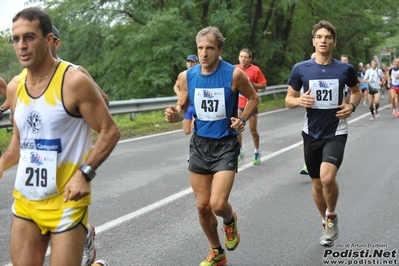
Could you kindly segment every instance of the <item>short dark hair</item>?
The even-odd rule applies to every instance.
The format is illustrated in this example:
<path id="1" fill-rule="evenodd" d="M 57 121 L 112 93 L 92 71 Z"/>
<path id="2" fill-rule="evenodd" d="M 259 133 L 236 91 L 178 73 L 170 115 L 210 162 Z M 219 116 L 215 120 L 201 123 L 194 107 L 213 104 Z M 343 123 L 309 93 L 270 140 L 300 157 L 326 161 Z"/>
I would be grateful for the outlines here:
<path id="1" fill-rule="evenodd" d="M 315 38 L 316 31 L 323 28 L 328 30 L 331 34 L 334 41 L 336 40 L 337 36 L 337 31 L 335 27 L 329 22 L 324 20 L 322 20 L 315 24 L 313 28 L 312 33 L 313 38 Z"/>
<path id="2" fill-rule="evenodd" d="M 199 38 L 200 38 L 209 34 L 213 35 L 217 41 L 218 43 L 218 48 L 222 48 L 224 45 L 225 39 L 219 29 L 213 26 L 209 26 L 205 28 L 204 28 L 197 33 L 196 38 L 196 43 L 198 43 Z"/>
<path id="3" fill-rule="evenodd" d="M 249 54 L 249 58 L 252 58 L 252 54 L 251 50 L 247 48 L 243 48 L 240 52 L 245 52 Z"/>
<path id="4" fill-rule="evenodd" d="M 30 21 L 39 20 L 39 26 L 42 32 L 43 36 L 45 36 L 52 32 L 52 22 L 50 17 L 46 12 L 39 8 L 35 7 L 30 7 L 22 10 L 17 13 L 14 17 L 12 21 L 13 23 L 17 21 L 18 19 L 22 19 Z"/>

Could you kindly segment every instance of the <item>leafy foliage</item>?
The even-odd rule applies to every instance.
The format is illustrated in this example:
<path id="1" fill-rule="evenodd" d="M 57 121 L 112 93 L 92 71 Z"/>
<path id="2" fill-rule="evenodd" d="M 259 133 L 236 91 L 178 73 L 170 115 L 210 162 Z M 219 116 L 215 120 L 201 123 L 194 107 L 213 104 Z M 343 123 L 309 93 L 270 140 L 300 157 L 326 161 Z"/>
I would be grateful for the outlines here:
<path id="1" fill-rule="evenodd" d="M 353 64 L 360 61 L 367 62 L 383 47 L 395 48 L 398 52 L 399 8 L 395 0 L 364 0 L 360 2 L 340 0 L 328 1 L 304 0 L 168 0 L 117 0 L 113 1 L 101 0 L 83 0 L 77 1 L 55 0 L 30 0 L 29 3 L 38 3 L 51 15 L 53 22 L 59 29 L 63 43 L 59 53 L 61 58 L 84 66 L 112 100 L 121 100 L 133 98 L 147 98 L 173 95 L 173 85 L 179 73 L 185 69 L 185 57 L 196 52 L 195 35 L 200 29 L 209 25 L 218 26 L 226 39 L 223 55 L 223 59 L 234 64 L 238 62 L 238 53 L 243 48 L 250 48 L 254 54 L 253 63 L 259 66 L 267 77 L 269 85 L 285 83 L 293 65 L 297 62 L 307 59 L 313 51 L 311 31 L 314 24 L 321 19 L 330 21 L 338 30 L 338 42 L 333 56 L 339 58 L 341 54 L 347 54 Z M 11 46 L 7 43 L 9 33 L 1 32 L 2 40 L 0 44 L 0 74 L 8 81 L 21 70 Z"/>

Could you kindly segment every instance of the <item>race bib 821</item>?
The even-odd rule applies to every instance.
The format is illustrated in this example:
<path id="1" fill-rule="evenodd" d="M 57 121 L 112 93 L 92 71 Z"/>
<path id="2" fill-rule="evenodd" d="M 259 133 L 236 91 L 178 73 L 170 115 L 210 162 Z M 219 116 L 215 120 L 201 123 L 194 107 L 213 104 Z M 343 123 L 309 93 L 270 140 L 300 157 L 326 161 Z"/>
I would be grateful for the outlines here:
<path id="1" fill-rule="evenodd" d="M 316 102 L 312 108 L 317 109 L 333 109 L 338 107 L 338 99 L 339 83 L 338 79 L 328 79 L 324 80 L 309 80 L 309 87 L 311 90 L 310 95 L 315 98 Z"/>

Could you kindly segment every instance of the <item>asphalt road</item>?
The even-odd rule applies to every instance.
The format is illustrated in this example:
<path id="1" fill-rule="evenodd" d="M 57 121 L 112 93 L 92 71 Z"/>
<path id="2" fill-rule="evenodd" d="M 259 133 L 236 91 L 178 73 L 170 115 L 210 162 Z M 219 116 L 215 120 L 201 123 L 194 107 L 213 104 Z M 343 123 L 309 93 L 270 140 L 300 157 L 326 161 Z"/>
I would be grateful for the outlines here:
<path id="1" fill-rule="evenodd" d="M 383 265 L 397 265 L 398 261 L 396 252 L 399 247 L 399 231 L 397 211 L 399 204 L 399 170 L 397 160 L 399 156 L 399 118 L 391 117 L 386 98 L 382 103 L 381 116 L 377 121 L 369 121 L 368 108 L 359 107 L 350 119 L 350 130 L 344 160 L 337 178 L 340 188 L 340 196 L 337 209 L 339 220 L 340 235 L 333 248 L 320 247 L 319 240 L 322 231 L 321 220 L 311 197 L 311 184 L 308 176 L 298 175 L 303 163 L 301 137 L 304 109 L 291 110 L 285 109 L 260 115 L 258 125 L 261 143 L 262 163 L 257 166 L 252 165 L 253 144 L 248 130 L 243 133 L 245 155 L 241 163 L 230 198 L 233 208 L 237 211 L 241 242 L 236 251 L 227 252 L 228 266 L 249 265 L 331 265 L 333 259 L 342 260 L 340 265 L 379 265 L 383 260 L 392 262 Z M 97 258 L 106 259 L 112 266 L 137 265 L 197 265 L 206 258 L 208 243 L 199 225 L 195 205 L 188 178 L 187 157 L 189 138 L 180 131 L 121 141 L 100 169 L 93 183 L 93 195 L 89 221 L 96 226 L 96 235 Z M 0 265 L 10 265 L 9 246 L 9 232 L 11 221 L 10 207 L 13 200 L 11 196 L 16 168 L 11 168 L 0 180 Z M 372 257 L 380 255 L 384 258 Z"/>

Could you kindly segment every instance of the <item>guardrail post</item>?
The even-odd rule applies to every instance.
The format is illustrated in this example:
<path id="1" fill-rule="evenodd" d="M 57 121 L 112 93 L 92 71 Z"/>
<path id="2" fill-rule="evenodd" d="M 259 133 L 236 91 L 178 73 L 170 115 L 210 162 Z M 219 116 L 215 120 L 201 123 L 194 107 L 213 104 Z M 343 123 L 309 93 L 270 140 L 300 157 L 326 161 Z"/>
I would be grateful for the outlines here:
<path id="1" fill-rule="evenodd" d="M 136 113 L 130 113 L 130 119 L 131 121 L 135 121 Z"/>

